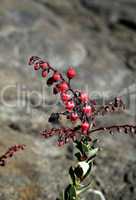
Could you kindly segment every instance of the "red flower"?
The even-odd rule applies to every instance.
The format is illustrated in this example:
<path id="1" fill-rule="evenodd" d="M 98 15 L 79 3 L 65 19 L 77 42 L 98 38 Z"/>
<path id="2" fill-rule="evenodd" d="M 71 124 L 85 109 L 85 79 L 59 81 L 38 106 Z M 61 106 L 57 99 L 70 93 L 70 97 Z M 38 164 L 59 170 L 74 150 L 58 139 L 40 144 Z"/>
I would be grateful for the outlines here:
<path id="1" fill-rule="evenodd" d="M 66 93 L 62 93 L 61 96 L 62 101 L 66 102 L 66 101 L 70 100 L 71 96 L 70 95 Z"/>
<path id="2" fill-rule="evenodd" d="M 77 120 L 78 118 L 78 114 L 76 113 L 72 113 L 70 117 L 71 121 L 73 121 L 73 122 Z"/>
<path id="3" fill-rule="evenodd" d="M 58 81 L 61 80 L 61 75 L 57 72 L 56 71 L 53 75 L 53 76 L 54 81 Z"/>
<path id="4" fill-rule="evenodd" d="M 74 68 L 70 67 L 67 71 L 67 77 L 70 79 L 74 78 L 76 76 L 76 72 Z"/>
<path id="5" fill-rule="evenodd" d="M 89 98 L 89 96 L 85 93 L 81 93 L 79 99 L 80 97 L 81 102 L 88 102 Z"/>
<path id="6" fill-rule="evenodd" d="M 58 146 L 60 147 L 64 146 L 65 143 L 64 140 L 58 140 Z"/>
<path id="7" fill-rule="evenodd" d="M 42 72 L 42 76 L 43 78 L 47 77 L 48 74 L 46 70 L 43 70 Z"/>
<path id="8" fill-rule="evenodd" d="M 92 114 L 92 110 L 91 106 L 87 105 L 84 107 L 83 108 L 83 112 L 89 116 Z"/>
<path id="9" fill-rule="evenodd" d="M 38 62 L 34 64 L 34 70 L 39 70 L 40 68 L 39 63 Z"/>
<path id="10" fill-rule="evenodd" d="M 68 85 L 64 80 L 63 82 L 59 84 L 59 90 L 60 92 L 64 92 L 69 89 Z"/>
<path id="11" fill-rule="evenodd" d="M 82 131 L 84 134 L 88 134 L 87 133 L 90 127 L 90 124 L 87 122 L 83 122 L 81 126 Z"/>
<path id="12" fill-rule="evenodd" d="M 44 70 L 48 68 L 49 66 L 50 65 L 46 62 L 42 62 L 44 63 L 40 63 L 40 67 Z"/>
<path id="13" fill-rule="evenodd" d="M 73 101 L 68 101 L 66 104 L 66 108 L 69 112 L 70 111 L 75 107 L 75 105 Z"/>

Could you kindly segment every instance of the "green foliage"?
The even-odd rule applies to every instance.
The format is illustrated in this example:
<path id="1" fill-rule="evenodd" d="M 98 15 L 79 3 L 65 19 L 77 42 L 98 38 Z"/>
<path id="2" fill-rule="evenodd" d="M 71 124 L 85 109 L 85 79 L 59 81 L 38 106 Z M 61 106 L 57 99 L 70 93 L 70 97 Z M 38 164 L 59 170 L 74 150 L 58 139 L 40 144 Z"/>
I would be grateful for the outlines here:
<path id="1" fill-rule="evenodd" d="M 75 146 L 77 150 L 76 154 L 75 152 L 75 156 L 77 159 L 77 163 L 75 167 L 73 167 L 71 166 L 69 170 L 69 175 L 71 179 L 71 183 L 67 186 L 62 196 L 62 193 L 60 197 L 60 198 L 56 200 L 80 200 L 80 194 L 84 192 L 90 188 L 90 182 L 86 185 L 81 184 L 85 178 L 86 178 L 91 175 L 90 174 L 93 166 L 93 161 L 99 149 L 100 148 L 96 147 L 97 141 L 96 139 L 92 141 L 90 141 L 88 137 L 82 136 L 83 137 L 79 140 L 76 140 L 75 142 Z"/>
<path id="2" fill-rule="evenodd" d="M 77 200 L 76 188 L 75 187 L 73 184 L 69 184 L 65 190 L 64 195 L 64 199 L 67 200 Z"/>

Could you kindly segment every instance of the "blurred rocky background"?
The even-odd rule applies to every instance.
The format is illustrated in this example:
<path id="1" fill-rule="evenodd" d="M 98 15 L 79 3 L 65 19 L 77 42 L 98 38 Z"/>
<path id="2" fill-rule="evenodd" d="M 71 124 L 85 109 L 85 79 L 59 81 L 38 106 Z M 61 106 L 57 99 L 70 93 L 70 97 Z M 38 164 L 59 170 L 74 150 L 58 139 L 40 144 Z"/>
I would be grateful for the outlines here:
<path id="1" fill-rule="evenodd" d="M 107 99 L 117 95 L 122 95 L 127 105 L 128 110 L 122 114 L 110 116 L 98 120 L 97 124 L 120 124 L 124 122 L 135 123 L 136 101 L 136 85 L 135 81 L 136 75 L 136 0 L 32 0 L 0 0 L 0 96 L 0 150 L 1 154 L 5 152 L 9 146 L 19 143 L 23 143 L 27 145 L 26 151 L 20 153 L 5 167 L 0 169 L 0 200 L 53 200 L 64 187 L 68 181 L 67 177 L 68 173 L 67 168 L 74 162 L 69 158 L 67 148 L 57 148 L 55 137 L 46 141 L 40 136 L 39 132 L 44 128 L 49 128 L 48 119 L 50 113 L 58 109 L 60 105 L 59 101 L 56 96 L 52 98 L 50 89 L 46 88 L 46 81 L 40 78 L 39 74 L 36 75 L 27 64 L 29 56 L 34 55 L 40 56 L 48 60 L 55 67 L 63 72 L 66 70 L 69 65 L 75 66 L 78 72 L 78 76 L 73 83 L 73 87 L 78 88 L 87 89 L 91 97 L 95 97 L 99 99 L 101 104 Z M 96 161 L 93 173 L 93 182 L 92 187 L 101 190 L 108 200 L 136 200 L 136 139 L 124 134 L 117 134 L 113 136 L 107 134 L 93 135 L 99 138 L 99 144 L 102 148 Z M 92 196 L 88 199 L 97 199 Z"/>

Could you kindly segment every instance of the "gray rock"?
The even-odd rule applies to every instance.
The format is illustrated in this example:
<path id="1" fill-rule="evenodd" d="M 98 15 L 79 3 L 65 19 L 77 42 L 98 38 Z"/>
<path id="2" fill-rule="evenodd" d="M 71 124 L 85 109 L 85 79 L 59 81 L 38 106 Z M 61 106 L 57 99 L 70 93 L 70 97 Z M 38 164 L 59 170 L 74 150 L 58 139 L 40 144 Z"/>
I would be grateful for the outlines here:
<path id="1" fill-rule="evenodd" d="M 110 2 L 112 1 L 106 0 L 103 1 L 99 0 L 81 0 L 82 5 L 87 8 L 94 11 L 95 12 L 99 14 L 104 16 L 105 17 L 109 17 L 109 21 L 110 19 L 113 23 L 121 20 L 124 19 L 124 21 L 127 20 L 131 22 L 132 21 L 136 26 L 136 21 L 134 15 L 135 17 L 136 1 L 134 0 L 128 0 L 130 1 L 122 0 L 117 0 Z"/>
<path id="2" fill-rule="evenodd" d="M 135 53 L 136 43 L 135 24 L 136 2 L 133 0 L 128 1 L 122 0 L 115 1 L 107 0 L 68 0 L 24 0 L 20 1 L 16 0 L 1 0 L 0 9 L 0 127 L 0 151 L 3 152 L 13 144 L 24 142 L 27 146 L 26 150 L 18 155 L 12 160 L 8 164 L 6 168 L 0 168 L 0 200 L 41 200 L 46 199 L 50 200 L 54 199 L 67 183 L 67 168 L 74 162 L 65 158 L 69 156 L 66 149 L 56 147 L 56 138 L 46 141 L 40 138 L 39 132 L 44 128 L 50 128 L 48 121 L 48 117 L 51 113 L 61 108 L 60 102 L 56 96 L 52 98 L 52 91 L 46 87 L 46 81 L 42 79 L 40 73 L 36 74 L 33 71 L 27 64 L 29 56 L 34 55 L 40 56 L 47 60 L 56 68 L 64 72 L 69 65 L 76 67 L 78 75 L 72 83 L 74 88 L 86 89 L 89 93 L 91 98 L 101 98 L 103 101 L 108 98 L 118 95 L 122 95 L 127 104 L 126 94 L 128 87 L 132 93 L 129 110 L 122 115 L 107 116 L 107 118 L 97 120 L 99 125 L 104 124 L 129 122 L 134 123 L 135 119 Z M 101 189 L 109 200 L 116 199 L 135 200 L 135 155 L 136 143 L 134 139 L 125 135 L 119 135 L 115 137 L 109 135 L 101 134 L 98 136 L 103 150 L 99 154 L 93 174 L 95 182 L 94 188 Z M 5 101 L 10 105 L 14 103 L 18 106 L 12 107 L 7 106 L 2 100 L 2 93 L 5 87 L 12 87 L 4 93 Z M 16 86 L 19 86 L 19 91 L 27 96 L 21 96 L 19 105 L 17 105 L 18 99 Z M 36 105 L 39 99 L 40 104 Z"/>

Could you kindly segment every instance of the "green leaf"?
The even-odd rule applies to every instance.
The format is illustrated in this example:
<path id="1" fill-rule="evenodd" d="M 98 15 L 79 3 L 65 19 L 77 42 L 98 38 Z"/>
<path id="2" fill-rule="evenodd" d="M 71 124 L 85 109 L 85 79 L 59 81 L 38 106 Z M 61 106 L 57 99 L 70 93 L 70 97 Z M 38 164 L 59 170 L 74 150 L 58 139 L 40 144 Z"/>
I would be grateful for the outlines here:
<path id="1" fill-rule="evenodd" d="M 86 185 L 81 187 L 80 190 L 78 190 L 77 194 L 81 194 L 85 192 L 90 189 L 91 183 L 90 183 Z"/>
<path id="2" fill-rule="evenodd" d="M 69 185 L 68 186 L 65 190 L 64 195 L 64 200 L 76 200 L 77 194 L 76 196 L 76 191 L 75 187 L 71 184 Z"/>
<path id="3" fill-rule="evenodd" d="M 72 167 L 70 167 L 69 172 L 69 174 L 71 178 L 73 185 L 75 185 L 75 176 L 74 171 Z"/>
<path id="4" fill-rule="evenodd" d="M 89 150 L 88 146 L 86 144 L 82 144 L 83 153 L 87 153 Z"/>
<path id="5" fill-rule="evenodd" d="M 81 154 L 82 153 L 79 152 L 75 153 L 75 157 L 76 157 L 78 161 L 81 161 Z"/>
<path id="6" fill-rule="evenodd" d="M 95 148 L 95 149 L 90 150 L 88 154 L 89 159 L 92 159 L 90 158 L 96 156 L 97 152 L 98 152 L 99 148 Z"/>
<path id="7" fill-rule="evenodd" d="M 89 163 L 89 168 L 87 172 L 83 178 L 84 179 L 88 176 L 92 169 L 93 165 L 93 163 Z"/>
<path id="8" fill-rule="evenodd" d="M 76 147 L 83 155 L 82 143 L 78 141 L 76 141 Z"/>

